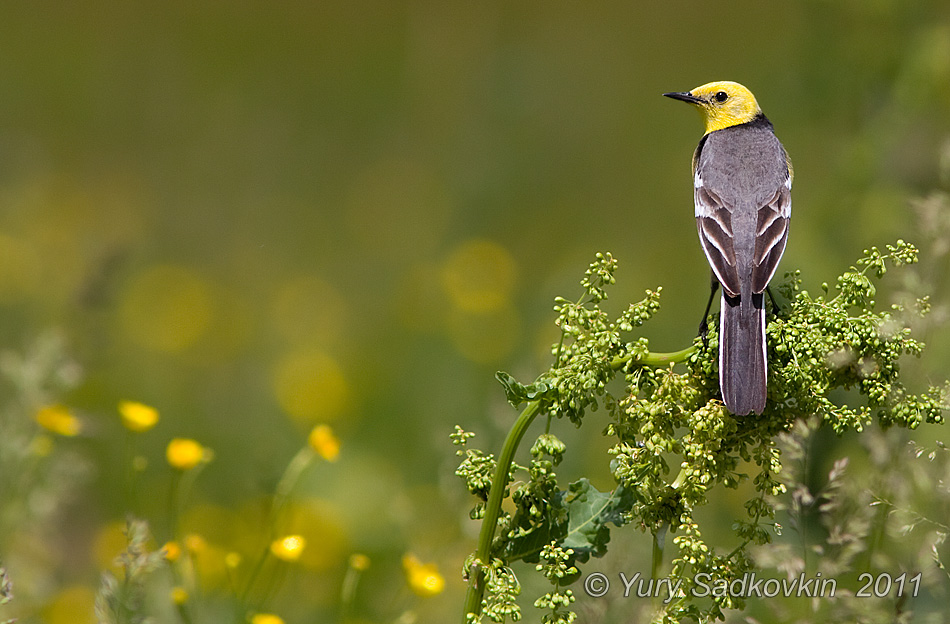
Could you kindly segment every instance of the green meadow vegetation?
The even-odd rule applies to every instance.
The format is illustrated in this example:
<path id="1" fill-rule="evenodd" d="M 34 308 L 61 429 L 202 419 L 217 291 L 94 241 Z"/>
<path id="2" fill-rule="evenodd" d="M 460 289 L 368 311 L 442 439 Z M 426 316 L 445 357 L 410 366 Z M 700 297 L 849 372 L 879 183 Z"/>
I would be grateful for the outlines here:
<path id="1" fill-rule="evenodd" d="M 0 7 L 0 622 L 39 624 L 236 622 L 245 624 L 490 622 L 946 621 L 950 459 L 945 442 L 950 350 L 950 8 L 946 1 L 820 0 L 776 4 L 742 0 L 724 6 L 555 3 L 290 2 L 280 3 L 40 1 Z M 716 331 L 695 339 L 710 280 L 695 231 L 689 161 L 702 125 L 661 95 L 714 80 L 737 80 L 754 91 L 796 165 L 791 229 L 769 317 L 770 403 L 762 418 L 732 418 L 716 400 Z M 795 580 L 797 596 L 771 594 Z M 835 597 L 816 590 L 836 580 Z"/>

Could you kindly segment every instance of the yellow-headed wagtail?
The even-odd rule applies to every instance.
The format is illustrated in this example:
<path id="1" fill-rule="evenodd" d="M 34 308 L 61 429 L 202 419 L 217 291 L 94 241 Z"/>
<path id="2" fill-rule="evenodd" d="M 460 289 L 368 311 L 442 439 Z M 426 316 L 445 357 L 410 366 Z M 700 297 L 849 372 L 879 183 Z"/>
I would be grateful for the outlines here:
<path id="1" fill-rule="evenodd" d="M 786 245 L 791 206 L 792 166 L 785 150 L 774 134 L 772 125 L 762 112 L 752 93 L 739 83 L 723 81 L 706 84 L 687 92 L 672 92 L 663 95 L 695 105 L 703 113 L 706 130 L 693 156 L 695 214 L 701 243 L 715 278 L 722 287 L 719 342 L 720 387 L 725 405 L 734 414 L 762 413 L 766 400 L 765 306 L 763 293 L 775 272 Z"/>

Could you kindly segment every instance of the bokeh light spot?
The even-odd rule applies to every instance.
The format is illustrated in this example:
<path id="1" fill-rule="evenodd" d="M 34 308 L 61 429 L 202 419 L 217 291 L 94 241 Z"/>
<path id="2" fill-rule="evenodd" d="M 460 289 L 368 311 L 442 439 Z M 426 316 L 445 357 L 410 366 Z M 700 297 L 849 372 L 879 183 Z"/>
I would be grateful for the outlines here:
<path id="1" fill-rule="evenodd" d="M 127 522 L 123 521 L 113 521 L 100 528 L 93 543 L 93 556 L 97 566 L 101 570 L 119 571 L 119 567 L 116 564 L 116 559 L 121 552 L 126 549 L 128 542 L 126 535 Z"/>
<path id="2" fill-rule="evenodd" d="M 215 540 L 224 547 L 239 550 L 252 543 L 257 547 L 258 536 L 255 530 L 251 525 L 251 518 L 252 514 L 240 513 L 228 507 L 201 500 L 183 513 L 181 524 L 183 531 L 193 535 L 213 535 Z"/>
<path id="3" fill-rule="evenodd" d="M 351 232 L 362 251 L 383 256 L 388 260 L 417 258 L 436 247 L 443 235 L 451 213 L 450 197 L 434 173 L 421 164 L 407 159 L 391 158 L 373 164 L 357 176 L 346 204 L 346 215 Z"/>
<path id="4" fill-rule="evenodd" d="M 290 353 L 276 364 L 273 374 L 273 388 L 279 404 L 293 419 L 303 426 L 310 427 L 322 421 L 332 420 L 338 417 L 346 406 L 350 392 L 348 383 L 340 366 L 333 358 L 324 353 L 316 351 Z"/>
<path id="5" fill-rule="evenodd" d="M 508 301 L 516 280 L 516 264 L 510 253 L 503 247 L 491 241 L 480 239 L 474 239 L 461 244 L 450 255 L 443 266 L 441 274 L 443 288 L 453 304 L 459 309 L 471 312 L 484 312 L 496 310 L 503 307 Z"/>
<path id="6" fill-rule="evenodd" d="M 64 588 L 59 592 L 45 610 L 45 621 L 49 624 L 95 624 L 96 620 L 94 607 L 95 601 L 95 590 L 90 587 L 75 585 Z"/>
<path id="7" fill-rule="evenodd" d="M 19 300 L 29 295 L 39 284 L 40 280 L 37 279 L 40 263 L 36 253 L 25 243 L 4 234 L 0 234 L 0 302 L 11 303 Z"/>
<path id="8" fill-rule="evenodd" d="M 140 345 L 152 350 L 164 352 L 179 352 L 191 346 L 203 336 L 209 327 L 213 318 L 213 301 L 208 283 L 197 274 L 183 267 L 165 265 L 152 268 L 136 276 L 125 291 L 121 304 L 120 313 L 122 324 L 127 334 Z"/>
<path id="9" fill-rule="evenodd" d="M 225 559 L 229 551 L 215 543 L 210 542 L 200 534 L 193 533 L 186 535 L 182 540 L 190 562 L 194 565 L 194 570 L 203 585 L 212 588 L 218 588 L 225 587 L 228 581 L 228 572 Z"/>
<path id="10" fill-rule="evenodd" d="M 438 265 L 418 264 L 410 268 L 402 274 L 398 282 L 393 300 L 396 315 L 402 325 L 411 330 L 422 332 L 439 331 L 449 307 L 444 291 L 440 286 L 440 269 Z"/>
<path id="11" fill-rule="evenodd" d="M 304 276 L 287 281 L 278 288 L 274 296 L 271 309 L 272 321 L 280 336 L 297 345 L 304 344 L 324 346 L 338 343 L 341 336 L 345 335 L 347 315 L 347 304 L 342 294 L 334 286 L 319 278 L 311 276 Z"/>
<path id="12" fill-rule="evenodd" d="M 306 568 L 317 571 L 325 571 L 340 565 L 346 558 L 348 537 L 342 520 L 337 510 L 328 502 L 318 499 L 308 499 L 300 502 L 291 507 L 288 514 L 288 528 L 295 536 L 299 536 L 308 544 L 313 545 L 302 550 L 298 561 Z"/>
<path id="13" fill-rule="evenodd" d="M 474 362 L 482 364 L 493 364 L 507 356 L 517 344 L 521 333 L 520 318 L 512 306 L 504 306 L 486 313 L 473 313 L 459 309 L 453 310 L 448 317 L 448 333 L 455 347 L 467 358 Z"/>

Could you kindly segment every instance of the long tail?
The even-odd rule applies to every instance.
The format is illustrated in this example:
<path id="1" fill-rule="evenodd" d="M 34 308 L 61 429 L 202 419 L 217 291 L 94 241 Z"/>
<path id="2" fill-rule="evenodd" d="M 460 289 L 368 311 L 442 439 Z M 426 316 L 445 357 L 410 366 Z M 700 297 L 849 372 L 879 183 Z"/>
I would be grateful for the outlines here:
<path id="1" fill-rule="evenodd" d="M 762 293 L 749 295 L 744 302 L 740 297 L 730 297 L 724 292 L 721 300 L 719 360 L 720 384 L 724 403 L 734 415 L 745 415 L 753 412 L 760 414 L 765 407 L 767 370 L 765 354 L 765 316 L 764 297 Z"/>

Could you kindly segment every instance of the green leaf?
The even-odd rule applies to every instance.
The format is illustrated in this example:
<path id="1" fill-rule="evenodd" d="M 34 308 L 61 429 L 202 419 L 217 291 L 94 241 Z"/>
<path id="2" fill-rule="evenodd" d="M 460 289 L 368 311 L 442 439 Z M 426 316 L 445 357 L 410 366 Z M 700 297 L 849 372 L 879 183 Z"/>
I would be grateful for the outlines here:
<path id="1" fill-rule="evenodd" d="M 526 399 L 527 392 L 525 386 L 519 382 L 506 372 L 502 371 L 496 371 L 495 378 L 504 386 L 507 401 L 514 407 L 518 408 Z"/>
<path id="2" fill-rule="evenodd" d="M 591 556 L 600 557 L 605 554 L 610 537 L 608 522 L 620 527 L 625 523 L 623 513 L 632 508 L 634 501 L 633 492 L 621 486 L 609 492 L 601 492 L 591 485 L 588 479 L 582 478 L 556 494 L 542 523 L 533 522 L 524 514 L 517 514 L 512 523 L 514 536 L 506 544 L 505 555 L 508 561 L 523 560 L 529 563 L 538 563 L 541 549 L 552 542 L 573 550 L 573 561 L 586 562 Z"/>
<path id="3" fill-rule="evenodd" d="M 633 493 L 622 486 L 608 492 L 601 492 L 592 486 L 585 477 L 569 485 L 567 492 L 562 492 L 564 505 L 568 511 L 569 522 L 566 536 L 561 545 L 574 551 L 576 561 L 586 562 L 590 556 L 600 557 L 604 555 L 610 538 L 608 522 L 620 527 L 625 523 L 623 513 L 631 509 L 634 503 Z"/>
<path id="4" fill-rule="evenodd" d="M 534 384 L 526 385 L 520 383 L 509 374 L 503 371 L 497 371 L 494 377 L 504 386 L 507 400 L 511 405 L 517 409 L 522 404 L 527 401 L 537 400 L 543 397 L 549 390 L 549 386 L 543 382 L 535 382 Z"/>

